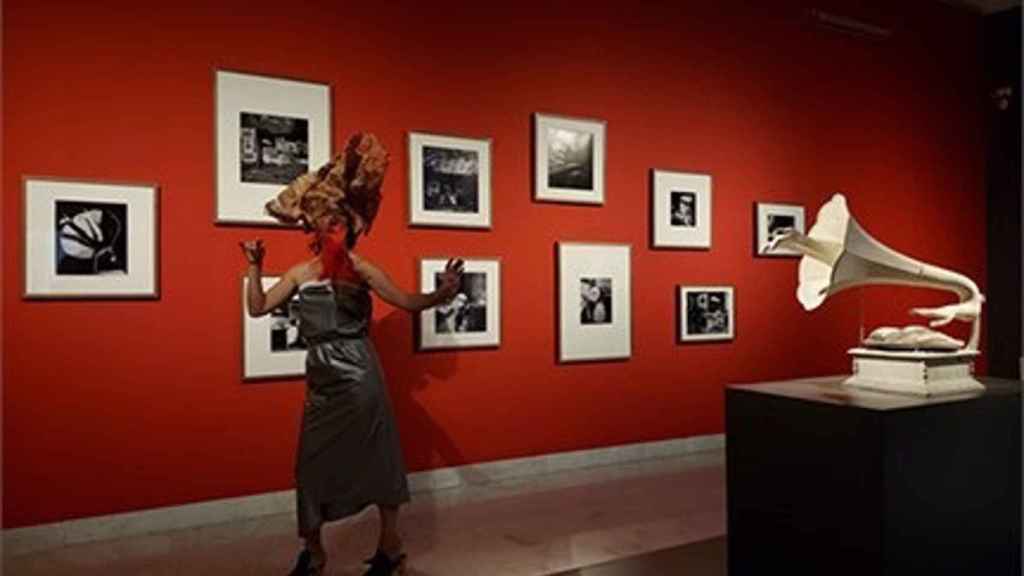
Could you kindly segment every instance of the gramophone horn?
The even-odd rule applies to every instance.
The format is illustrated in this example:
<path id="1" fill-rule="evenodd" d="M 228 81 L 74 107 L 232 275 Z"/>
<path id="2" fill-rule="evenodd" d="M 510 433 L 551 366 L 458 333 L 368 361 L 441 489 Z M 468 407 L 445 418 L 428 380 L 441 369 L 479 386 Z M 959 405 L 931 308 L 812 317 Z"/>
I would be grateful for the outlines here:
<path id="1" fill-rule="evenodd" d="M 915 308 L 910 312 L 931 319 L 933 327 L 947 324 L 955 319 L 972 323 L 972 333 L 966 349 L 977 350 L 980 334 L 980 314 L 984 298 L 973 281 L 962 274 L 917 260 L 884 245 L 865 231 L 848 211 L 845 196 L 837 194 L 820 209 L 814 225 L 806 236 L 794 230 L 784 232 L 772 240 L 769 251 L 779 247 L 788 248 L 803 254 L 799 269 L 800 279 L 797 297 L 807 310 L 815 309 L 829 296 L 849 288 L 866 285 L 900 285 L 926 287 L 953 292 L 959 297 L 959 303 L 935 308 Z"/>

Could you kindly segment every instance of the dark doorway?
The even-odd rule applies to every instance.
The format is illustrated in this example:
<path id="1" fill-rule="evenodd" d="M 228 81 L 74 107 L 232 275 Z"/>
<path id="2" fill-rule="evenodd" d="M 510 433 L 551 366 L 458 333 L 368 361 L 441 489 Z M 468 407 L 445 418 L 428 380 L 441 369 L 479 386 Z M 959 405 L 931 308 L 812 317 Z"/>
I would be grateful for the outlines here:
<path id="1" fill-rule="evenodd" d="M 1021 7 L 985 16 L 984 24 L 986 79 L 989 96 L 987 107 L 988 134 L 986 179 L 987 183 L 988 225 L 987 347 L 990 375 L 999 377 L 1019 378 L 1022 349 L 1022 306 L 1021 145 Z"/>

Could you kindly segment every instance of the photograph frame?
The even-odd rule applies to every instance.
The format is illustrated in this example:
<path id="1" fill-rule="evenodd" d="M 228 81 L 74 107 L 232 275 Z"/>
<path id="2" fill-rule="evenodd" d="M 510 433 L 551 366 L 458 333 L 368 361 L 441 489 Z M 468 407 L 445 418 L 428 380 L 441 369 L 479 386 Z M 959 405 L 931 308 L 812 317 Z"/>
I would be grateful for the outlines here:
<path id="1" fill-rule="evenodd" d="M 534 198 L 535 202 L 544 202 L 601 206 L 605 204 L 606 198 L 607 150 L 607 121 L 603 120 L 537 112 L 533 116 Z M 589 189 L 551 185 L 549 129 L 589 134 L 591 138 L 590 171 L 591 185 Z"/>
<path id="2" fill-rule="evenodd" d="M 409 225 L 413 227 L 492 230 L 493 226 L 492 184 L 493 178 L 492 156 L 493 140 L 489 138 L 473 138 L 464 136 L 446 135 L 427 132 L 411 131 L 408 136 L 409 172 L 408 176 L 409 192 Z M 478 155 L 477 179 L 478 210 L 477 214 L 449 213 L 425 209 L 424 203 L 424 173 L 423 156 L 424 148 L 428 146 L 453 150 L 471 150 Z"/>
<path id="3" fill-rule="evenodd" d="M 660 169 L 651 169 L 650 221 L 651 231 L 650 241 L 652 250 L 711 250 L 713 237 L 713 176 L 709 173 L 676 171 Z M 696 206 L 694 230 L 678 229 L 671 225 L 672 211 L 672 193 L 693 193 Z"/>
<path id="4" fill-rule="evenodd" d="M 264 342 L 269 342 L 272 320 L 271 313 L 254 319 L 248 315 L 246 302 L 249 278 L 244 274 L 241 278 L 241 312 L 242 316 L 241 353 L 241 373 L 243 382 L 253 382 L 273 380 L 287 380 L 304 379 L 306 375 L 305 363 L 307 350 L 282 352 L 264 351 L 262 346 L 256 340 L 258 333 L 265 336 Z M 284 275 L 279 273 L 267 273 L 260 278 L 266 291 Z M 289 299 L 289 303 L 300 297 L 297 290 Z M 261 355 L 257 351 L 266 352 Z"/>
<path id="5" fill-rule="evenodd" d="M 677 300 L 677 343 L 683 344 L 692 343 L 727 342 L 735 340 L 736 336 L 736 321 L 737 315 L 736 308 L 735 285 L 679 285 L 676 292 Z M 724 333 L 706 334 L 691 334 L 689 328 L 689 308 L 687 295 L 695 292 L 723 292 L 727 294 L 728 330 Z"/>
<path id="6" fill-rule="evenodd" d="M 503 260 L 499 257 L 464 257 L 464 274 L 485 273 L 495 281 L 487 283 L 485 320 L 486 330 L 481 333 L 440 333 L 436 331 L 437 306 L 417 313 L 414 325 L 416 348 L 418 352 L 446 351 L 472 349 L 496 349 L 501 347 L 503 338 L 503 308 L 502 295 L 504 284 L 502 273 Z M 434 279 L 436 274 L 443 271 L 447 262 L 454 257 L 450 256 L 430 256 L 420 258 L 417 263 L 421 293 L 429 293 L 435 290 Z"/>
<path id="7" fill-rule="evenodd" d="M 627 361 L 632 357 L 633 339 L 632 245 L 627 243 L 599 242 L 557 242 L 555 246 L 557 280 L 558 288 L 556 298 L 557 310 L 558 346 L 557 359 L 560 364 Z M 598 320 L 590 324 L 584 323 L 582 285 L 595 279 L 610 279 L 611 318 L 607 321 Z"/>
<path id="8" fill-rule="evenodd" d="M 806 233 L 806 211 L 804 206 L 795 203 L 757 202 L 755 206 L 754 215 L 755 219 L 754 250 L 755 256 L 767 258 L 799 258 L 801 253 L 788 249 L 782 249 L 774 251 L 767 251 L 771 232 L 768 218 L 773 214 L 783 215 L 794 219 L 795 229 L 802 233 Z"/>
<path id="9" fill-rule="evenodd" d="M 240 115 L 247 112 L 307 120 L 307 148 L 305 173 L 317 169 L 331 160 L 334 148 L 333 88 L 330 83 L 294 77 L 223 68 L 213 68 L 214 175 L 214 224 L 220 226 L 236 226 L 282 228 L 297 228 L 297 224 L 282 223 L 265 212 L 264 205 L 287 186 L 288 182 L 259 183 L 242 182 L 241 171 L 242 156 Z"/>
<path id="10" fill-rule="evenodd" d="M 161 216 L 160 203 L 161 189 L 158 183 L 26 175 L 22 177 L 22 235 L 22 298 L 26 300 L 159 300 L 161 296 Z M 128 231 L 118 230 L 117 237 L 123 233 L 125 272 L 123 276 L 98 274 L 70 275 L 62 279 L 55 259 L 58 249 L 57 235 L 59 226 L 54 217 L 61 198 L 66 202 L 105 204 L 124 201 Z M 94 251 L 94 266 L 99 252 L 108 251 L 113 245 Z M 132 208 L 133 195 L 141 195 Z M 141 251 L 133 247 L 139 243 L 145 245 Z"/>

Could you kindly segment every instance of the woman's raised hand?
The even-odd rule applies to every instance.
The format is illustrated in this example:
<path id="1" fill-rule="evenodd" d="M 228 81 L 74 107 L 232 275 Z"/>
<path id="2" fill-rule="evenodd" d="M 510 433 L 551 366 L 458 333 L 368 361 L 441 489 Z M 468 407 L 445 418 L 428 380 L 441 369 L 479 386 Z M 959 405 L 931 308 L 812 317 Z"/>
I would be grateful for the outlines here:
<path id="1" fill-rule="evenodd" d="M 460 259 L 451 259 L 446 263 L 445 271 L 441 273 L 437 290 L 438 294 L 443 297 L 443 301 L 447 302 L 453 298 L 458 292 L 460 287 L 464 268 L 464 261 Z"/>
<path id="2" fill-rule="evenodd" d="M 265 249 L 261 239 L 242 241 L 240 242 L 240 246 L 249 264 L 254 265 L 261 265 L 265 254 Z"/>

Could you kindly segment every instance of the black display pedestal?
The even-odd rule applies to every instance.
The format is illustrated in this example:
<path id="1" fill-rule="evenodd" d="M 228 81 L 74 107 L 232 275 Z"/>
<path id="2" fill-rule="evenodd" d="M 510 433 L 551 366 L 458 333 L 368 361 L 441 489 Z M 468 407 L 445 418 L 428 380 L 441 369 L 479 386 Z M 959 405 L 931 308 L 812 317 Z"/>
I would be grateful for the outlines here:
<path id="1" fill-rule="evenodd" d="M 849 390 L 840 386 L 841 377 L 727 387 L 726 402 L 729 575 L 736 576 L 776 574 L 797 575 L 952 575 L 1019 576 L 1021 572 L 1021 387 L 1017 381 L 982 379 L 986 393 L 942 399 L 924 399 Z"/>

